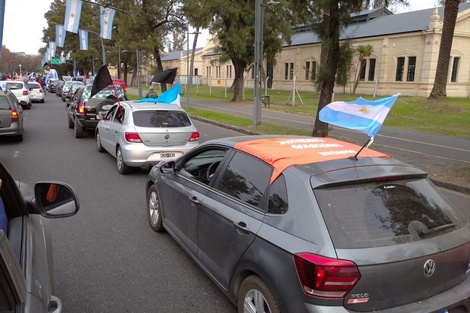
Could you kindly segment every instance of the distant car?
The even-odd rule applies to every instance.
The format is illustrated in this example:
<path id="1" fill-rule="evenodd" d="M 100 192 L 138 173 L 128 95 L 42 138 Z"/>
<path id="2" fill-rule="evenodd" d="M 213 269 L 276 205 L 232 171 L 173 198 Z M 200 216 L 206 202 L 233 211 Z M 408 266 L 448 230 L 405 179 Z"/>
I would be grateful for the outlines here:
<path id="1" fill-rule="evenodd" d="M 63 86 L 65 82 L 64 80 L 61 80 L 57 83 L 56 88 L 56 95 L 59 97 L 61 97 L 61 94 Z"/>
<path id="2" fill-rule="evenodd" d="M 73 190 L 65 183 L 48 181 L 39 182 L 34 185 L 34 193 L 31 194 L 29 186 L 22 182 L 16 182 L 0 161 L 0 176 L 3 182 L 0 194 L 5 205 L 7 230 L 0 228 L 0 312 L 29 313 L 58 313 L 63 312 L 63 306 L 61 300 L 55 296 L 53 278 L 54 274 L 53 267 L 51 235 L 47 226 L 59 226 L 55 223 L 46 223 L 47 219 L 68 217 L 77 213 L 79 209 L 78 199 Z"/>
<path id="3" fill-rule="evenodd" d="M 74 98 L 69 107 L 68 116 L 68 127 L 74 129 L 74 134 L 76 138 L 83 138 L 85 130 L 89 129 L 94 131 L 99 121 L 96 116 L 99 112 L 108 110 L 115 103 L 117 99 L 124 100 L 124 92 L 120 86 L 121 85 L 109 85 L 96 94 L 90 99 L 92 86 L 93 85 L 89 84 L 77 90 Z"/>
<path id="4" fill-rule="evenodd" d="M 0 87 L 4 90 L 10 90 L 16 97 L 21 104 L 24 109 L 31 109 L 32 103 L 30 97 L 29 91 L 26 87 L 24 82 L 22 81 L 0 81 Z"/>
<path id="5" fill-rule="evenodd" d="M 63 75 L 62 78 L 63 81 L 71 81 L 72 80 L 72 76 L 69 76 Z"/>
<path id="6" fill-rule="evenodd" d="M 206 141 L 172 162 L 163 162 L 153 167 L 149 173 L 146 187 L 147 215 L 150 226 L 156 232 L 167 231 L 238 307 L 238 312 L 315 313 L 382 312 L 467 312 L 470 307 L 470 241 L 468 220 L 444 198 L 423 171 L 376 151 L 335 139 L 295 136 L 241 136 Z"/>
<path id="7" fill-rule="evenodd" d="M 40 102 L 44 103 L 45 99 L 44 91 L 43 91 L 42 87 L 39 83 L 35 82 L 28 82 L 27 85 L 28 88 L 30 93 L 30 98 L 32 102 Z"/>
<path id="8" fill-rule="evenodd" d="M 68 96 L 66 96 L 66 106 L 68 107 L 70 104 L 72 100 L 78 89 L 79 88 L 85 86 L 82 84 L 73 84 L 71 87 L 71 88 L 68 93 Z"/>
<path id="9" fill-rule="evenodd" d="M 133 167 L 142 168 L 149 167 L 163 160 L 174 160 L 199 144 L 199 133 L 184 109 L 176 104 L 152 103 L 139 103 L 132 101 L 123 101 L 114 105 L 99 122 L 96 128 L 95 137 L 98 152 L 107 151 L 116 158 L 118 173 L 127 174 Z"/>
<path id="10" fill-rule="evenodd" d="M 62 88 L 61 94 L 61 98 L 64 103 L 68 100 L 66 99 L 71 97 L 71 95 L 70 93 L 73 85 L 78 85 L 82 86 L 84 85 L 82 81 L 69 81 L 65 82 Z"/>
<path id="11" fill-rule="evenodd" d="M 127 86 L 124 80 L 122 79 L 112 79 L 113 84 L 119 84 L 122 88 L 123 89 L 126 96 L 127 96 Z"/>
<path id="12" fill-rule="evenodd" d="M 0 94 L 0 136 L 13 136 L 19 141 L 23 141 L 23 132 L 24 128 L 23 121 L 23 109 L 14 94 L 10 92 L 5 92 L 1 91 Z"/>
<path id="13" fill-rule="evenodd" d="M 47 83 L 47 90 L 52 93 L 55 93 L 57 85 L 60 80 L 56 78 L 50 78 Z"/>

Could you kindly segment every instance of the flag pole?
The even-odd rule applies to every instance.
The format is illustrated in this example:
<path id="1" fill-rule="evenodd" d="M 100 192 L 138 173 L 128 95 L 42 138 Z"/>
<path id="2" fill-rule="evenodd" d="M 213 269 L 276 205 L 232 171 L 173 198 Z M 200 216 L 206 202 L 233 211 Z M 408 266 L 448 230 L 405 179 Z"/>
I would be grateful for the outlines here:
<path id="1" fill-rule="evenodd" d="M 368 139 L 368 140 L 361 148 L 356 154 L 355 156 L 351 157 L 351 159 L 355 160 L 359 159 L 357 157 L 364 148 L 368 148 L 373 142 L 374 141 L 374 137 L 373 136 Z"/>

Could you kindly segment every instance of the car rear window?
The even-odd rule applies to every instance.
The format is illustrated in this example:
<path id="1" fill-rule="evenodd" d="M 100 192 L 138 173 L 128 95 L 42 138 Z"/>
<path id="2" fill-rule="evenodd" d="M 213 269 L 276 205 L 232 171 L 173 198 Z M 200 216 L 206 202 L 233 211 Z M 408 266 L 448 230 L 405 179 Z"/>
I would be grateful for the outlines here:
<path id="1" fill-rule="evenodd" d="M 39 89 L 41 88 L 39 84 L 37 84 L 29 83 L 28 86 L 28 88 L 33 89 Z"/>
<path id="2" fill-rule="evenodd" d="M 23 88 L 23 84 L 21 83 L 7 83 L 7 87 L 12 90 L 16 90 L 21 89 Z"/>
<path id="3" fill-rule="evenodd" d="M 426 179 L 413 179 L 411 180 L 399 180 L 387 182 L 375 182 L 317 189 L 314 191 L 331 237 L 336 248 L 364 248 L 395 245 L 407 242 L 416 241 L 444 234 L 463 227 L 465 219 L 456 211 L 439 195 L 434 187 Z"/>
<path id="4" fill-rule="evenodd" d="M 189 118 L 185 112 L 175 111 L 148 110 L 147 110 L 141 110 L 133 112 L 134 125 L 142 127 L 184 127 L 191 126 L 191 122 Z"/>
<path id="5" fill-rule="evenodd" d="M 7 98 L 3 96 L 1 97 L 0 98 L 0 109 L 8 109 L 9 111 L 10 107 L 10 104 Z"/>

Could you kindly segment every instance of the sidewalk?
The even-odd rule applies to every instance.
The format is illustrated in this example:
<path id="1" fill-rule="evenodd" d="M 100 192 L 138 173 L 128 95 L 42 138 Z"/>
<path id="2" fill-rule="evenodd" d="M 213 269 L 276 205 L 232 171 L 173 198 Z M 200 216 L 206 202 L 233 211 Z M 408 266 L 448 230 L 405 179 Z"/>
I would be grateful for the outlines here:
<path id="1" fill-rule="evenodd" d="M 377 135 L 371 148 L 390 154 L 399 160 L 417 167 L 429 173 L 431 179 L 436 185 L 457 191 L 470 194 L 470 185 L 460 183 L 452 177 L 448 177 L 444 180 L 434 177 L 433 173 L 441 173 L 447 170 L 457 169 L 470 165 L 470 140 L 458 138 L 419 133 L 401 129 L 382 127 Z M 187 106 L 253 119 L 253 103 L 246 102 L 238 103 L 227 101 L 214 101 L 191 99 L 187 105 L 187 98 L 183 96 L 181 100 L 182 106 Z M 314 117 L 274 111 L 262 106 L 261 123 L 266 122 L 313 131 Z M 329 136 L 342 138 L 360 145 L 364 145 L 368 138 L 364 133 L 345 129 L 334 126 L 329 132 Z M 216 123 L 223 127 L 229 127 L 242 133 L 254 134 L 243 129 Z M 212 121 L 191 116 L 195 119 L 210 123 L 215 123 Z"/>

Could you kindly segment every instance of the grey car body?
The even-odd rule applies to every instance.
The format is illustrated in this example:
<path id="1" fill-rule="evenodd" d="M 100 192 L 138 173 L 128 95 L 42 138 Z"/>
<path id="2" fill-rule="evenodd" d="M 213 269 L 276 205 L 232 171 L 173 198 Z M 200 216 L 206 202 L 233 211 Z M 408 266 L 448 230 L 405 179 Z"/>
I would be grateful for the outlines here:
<path id="1" fill-rule="evenodd" d="M 62 101 L 66 102 L 68 98 L 70 98 L 72 94 L 71 95 L 72 90 L 72 86 L 75 85 L 83 86 L 84 85 L 82 81 L 67 81 L 63 84 L 61 92 L 61 97 Z M 68 105 L 67 106 L 68 108 Z"/>
<path id="2" fill-rule="evenodd" d="M 470 312 L 470 280 L 469 276 L 470 244 L 470 227 L 468 221 L 439 194 L 424 172 L 400 161 L 364 150 L 361 154 L 373 153 L 368 157 L 354 157 L 361 147 L 325 138 L 282 136 L 242 136 L 204 142 L 175 161 L 156 165 L 149 173 L 146 187 L 147 213 L 151 228 L 158 232 L 167 230 L 242 312 L 327 313 L 368 312 Z M 274 142 L 279 148 L 283 145 L 301 152 L 300 160 L 288 158 L 283 149 L 272 151 L 265 142 Z M 311 156 L 327 156 L 320 161 L 310 161 Z"/>
<path id="3" fill-rule="evenodd" d="M 6 91 L 0 91 L 0 136 L 13 136 L 19 141 L 23 141 L 23 133 L 24 129 L 23 120 L 23 109 L 20 103 L 13 93 Z"/>
<path id="4" fill-rule="evenodd" d="M 199 133 L 184 109 L 177 104 L 155 103 L 141 103 L 133 101 L 122 101 L 111 107 L 102 118 L 96 127 L 95 136 L 98 152 L 107 151 L 116 158 L 118 172 L 122 174 L 128 173 L 132 167 L 149 167 L 163 160 L 174 160 L 199 144 Z"/>
<path id="5" fill-rule="evenodd" d="M 34 187 L 34 195 L 30 196 L 30 188 L 23 183 L 15 181 L 0 162 L 0 174 L 3 184 L 0 194 L 3 200 L 8 218 L 8 235 L 0 228 L 0 312 L 29 313 L 62 313 L 62 303 L 54 294 L 52 249 L 50 236 L 47 227 L 49 218 L 59 218 L 72 216 L 78 211 L 79 205 L 77 197 L 68 185 L 58 182 L 37 182 Z"/>

